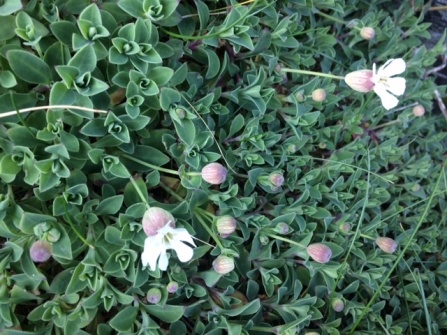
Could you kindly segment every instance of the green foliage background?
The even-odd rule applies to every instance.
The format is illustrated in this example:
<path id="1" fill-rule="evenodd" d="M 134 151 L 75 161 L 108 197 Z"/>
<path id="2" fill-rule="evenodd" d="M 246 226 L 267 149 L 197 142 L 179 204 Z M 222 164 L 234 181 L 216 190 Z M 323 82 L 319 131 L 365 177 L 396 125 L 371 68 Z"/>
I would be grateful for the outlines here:
<path id="1" fill-rule="evenodd" d="M 429 6 L 421 0 L 399 2 L 379 0 L 258 0 L 248 3 L 215 1 L 139 0 L 102 1 L 70 0 L 0 0 L 0 237 L 0 330 L 2 334 L 254 334 L 302 334 L 313 331 L 323 334 L 443 334 L 447 328 L 447 294 L 445 169 L 446 123 L 432 108 L 433 91 L 445 92 L 445 87 L 435 86 L 435 76 L 423 76 L 446 51 L 443 39 L 430 51 L 421 44 L 429 35 L 423 17 Z M 180 263 L 173 252 L 167 272 L 142 268 L 140 257 L 146 237 L 140 225 L 147 203 L 170 210 L 180 226 L 200 240 L 190 263 Z M 342 75 L 399 57 L 405 58 L 407 89 L 397 109 L 385 111 L 376 95 L 353 92 L 344 82 L 310 75 L 284 74 L 282 67 Z M 199 173 L 206 164 L 217 161 L 228 167 L 228 177 L 221 186 L 211 186 L 202 180 Z M 236 269 L 223 277 L 214 271 L 211 263 L 222 251 L 215 239 L 235 258 Z M 333 257 L 326 265 L 312 261 L 301 246 L 321 242 L 332 248 Z M 45 263 L 33 263 L 28 250 L 37 239 L 52 242 L 53 257 Z M 226 239 L 217 236 L 214 216 L 231 215 L 238 220 L 238 230 Z M 373 241 L 380 236 L 392 237 L 400 245 L 394 254 L 385 254 Z M 145 294 L 153 287 L 161 289 L 161 302 L 149 304 Z M 270 173 L 284 174 L 285 183 L 277 188 L 268 181 Z M 372 26 L 377 34 L 369 41 L 362 39 L 358 29 Z M 328 92 L 325 100 L 317 103 L 309 96 L 318 87 Z M 416 103 L 426 108 L 424 117 L 415 117 L 411 110 Z M 336 313 L 330 305 L 335 298 L 343 300 L 344 310 Z M 274 229 L 279 222 L 291 228 L 283 237 Z M 179 291 L 169 294 L 165 286 L 172 281 L 179 283 Z M 351 230 L 343 231 L 340 226 L 349 222 Z"/>

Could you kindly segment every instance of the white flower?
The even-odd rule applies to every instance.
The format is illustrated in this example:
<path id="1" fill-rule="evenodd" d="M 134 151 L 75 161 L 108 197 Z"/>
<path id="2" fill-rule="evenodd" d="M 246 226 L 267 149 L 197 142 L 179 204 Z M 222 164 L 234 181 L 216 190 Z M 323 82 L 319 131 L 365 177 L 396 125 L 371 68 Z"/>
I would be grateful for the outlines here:
<path id="1" fill-rule="evenodd" d="M 154 236 L 150 236 L 146 238 L 143 252 L 141 257 L 144 268 L 149 265 L 152 271 L 156 271 L 157 259 L 160 270 L 165 271 L 168 265 L 168 259 L 166 251 L 170 248 L 175 250 L 180 261 L 185 262 L 189 261 L 193 256 L 193 249 L 182 242 L 187 242 L 195 246 L 191 236 L 185 228 L 172 228 L 169 221 L 164 227 L 160 228 Z"/>
<path id="2" fill-rule="evenodd" d="M 400 74 L 404 72 L 406 68 L 406 65 L 404 60 L 400 58 L 397 59 L 390 59 L 376 71 L 376 65 L 373 63 L 373 75 L 372 80 L 374 84 L 374 92 L 380 97 L 383 107 L 388 110 L 397 106 L 399 100 L 394 96 L 400 96 L 404 94 L 406 87 L 406 78 L 398 77 L 391 78 L 392 76 Z"/>

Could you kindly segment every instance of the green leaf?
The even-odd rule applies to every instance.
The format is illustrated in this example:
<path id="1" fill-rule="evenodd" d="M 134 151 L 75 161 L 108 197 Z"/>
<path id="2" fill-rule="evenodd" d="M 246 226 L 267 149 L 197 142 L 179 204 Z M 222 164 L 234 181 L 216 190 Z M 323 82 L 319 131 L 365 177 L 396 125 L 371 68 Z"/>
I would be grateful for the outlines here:
<path id="1" fill-rule="evenodd" d="M 147 77 L 152 80 L 159 86 L 166 84 L 172 77 L 174 73 L 175 72 L 171 69 L 166 67 L 156 67 L 150 71 Z"/>
<path id="2" fill-rule="evenodd" d="M 74 102 L 76 98 L 75 92 L 72 90 L 68 89 L 66 85 L 61 82 L 57 82 L 52 88 L 50 92 L 50 105 L 72 105 Z"/>
<path id="3" fill-rule="evenodd" d="M 183 119 L 181 125 L 174 121 L 174 125 L 176 129 L 178 135 L 182 140 L 183 141 L 190 146 L 193 146 L 195 142 L 196 138 L 196 127 L 193 122 L 189 119 Z"/>
<path id="4" fill-rule="evenodd" d="M 35 84 L 42 84 L 49 85 L 51 80 L 51 74 L 49 66 L 42 60 L 36 56 L 28 52 L 20 50 L 11 50 L 7 52 L 7 58 L 12 69 L 16 73 L 18 77 L 27 82 Z"/>
<path id="5" fill-rule="evenodd" d="M 9 71 L 2 71 L 0 74 L 0 85 L 4 87 L 5 88 L 10 88 L 15 86 L 16 84 L 17 86 L 17 82 L 13 74 Z"/>
<path id="6" fill-rule="evenodd" d="M 101 215 L 114 214 L 118 212 L 121 208 L 124 199 L 124 195 L 118 195 L 111 197 L 104 200 L 100 202 L 100 204 L 96 207 L 95 212 L 96 215 Z"/>
<path id="7" fill-rule="evenodd" d="M 82 74 L 89 72 L 93 72 L 96 66 L 97 60 L 96 55 L 91 45 L 87 45 L 78 51 L 68 63 L 68 66 L 74 67 L 78 69 L 79 73 Z"/>
<path id="8" fill-rule="evenodd" d="M 146 312 L 158 318 L 163 321 L 168 323 L 172 323 L 179 320 L 182 316 L 184 312 L 184 307 L 182 306 L 165 305 L 162 307 L 163 306 L 153 305 L 142 305 Z"/>
<path id="9" fill-rule="evenodd" d="M 0 16 L 6 16 L 11 14 L 21 9 L 22 9 L 22 5 L 21 0 L 5 0 L 1 2 L 4 5 L 0 6 Z M 2 30 L 6 28 L 2 26 Z"/>
<path id="10" fill-rule="evenodd" d="M 123 310 L 118 313 L 111 321 L 110 319 L 109 325 L 116 330 L 120 332 L 125 332 L 129 330 L 132 326 L 138 314 L 138 308 L 136 307 L 129 307 L 131 306 L 127 307 Z"/>
<path id="11" fill-rule="evenodd" d="M 50 29 L 54 35 L 59 41 L 65 45 L 70 46 L 72 45 L 72 38 L 73 34 L 78 34 L 79 32 L 74 23 L 67 21 L 63 20 L 52 23 L 50 26 Z"/>
<path id="12" fill-rule="evenodd" d="M 5 41 L 10 39 L 15 36 L 15 32 L 14 30 L 16 27 L 15 21 L 15 17 L 11 15 L 7 16 L 4 16 L 0 15 L 0 27 L 2 27 L 2 29 L 0 29 L 0 41 Z"/>

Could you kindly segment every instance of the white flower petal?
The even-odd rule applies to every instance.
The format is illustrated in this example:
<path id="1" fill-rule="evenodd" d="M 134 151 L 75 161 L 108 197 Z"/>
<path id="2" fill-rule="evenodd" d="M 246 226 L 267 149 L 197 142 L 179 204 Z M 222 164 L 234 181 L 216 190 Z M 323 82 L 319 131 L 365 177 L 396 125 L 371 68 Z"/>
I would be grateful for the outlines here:
<path id="1" fill-rule="evenodd" d="M 397 96 L 403 95 L 405 91 L 406 87 L 406 82 L 405 78 L 399 77 L 396 77 L 392 78 L 388 78 L 387 82 L 386 89 L 392 93 Z"/>
<path id="2" fill-rule="evenodd" d="M 396 107 L 399 101 L 396 97 L 389 93 L 384 85 L 379 83 L 375 85 L 374 90 L 376 94 L 380 97 L 383 107 L 388 110 L 392 108 Z"/>
<path id="3" fill-rule="evenodd" d="M 190 260 L 193 256 L 193 249 L 180 241 L 174 240 L 172 241 L 171 242 L 171 246 L 176 252 L 178 257 L 181 262 L 186 262 Z"/>
<path id="4" fill-rule="evenodd" d="M 381 77 L 390 77 L 404 72 L 406 68 L 406 64 L 404 60 L 401 58 L 397 58 L 399 59 L 391 59 L 386 62 L 383 66 L 379 68 L 378 72 L 378 76 Z"/>
<path id="5" fill-rule="evenodd" d="M 159 259 L 158 265 L 160 270 L 165 271 L 166 271 L 167 267 L 169 263 L 168 258 L 166 252 L 162 252 Z"/>
<path id="6" fill-rule="evenodd" d="M 156 236 L 154 236 L 146 238 L 144 248 L 142 255 L 143 266 L 145 266 L 149 265 L 152 271 L 156 271 L 156 267 L 157 261 L 160 255 L 161 254 L 166 252 L 166 247 L 162 244 L 156 242 L 158 242 Z"/>
<path id="7" fill-rule="evenodd" d="M 176 228 L 172 233 L 174 237 L 175 240 L 184 241 L 189 243 L 195 246 L 194 242 L 191 236 L 187 230 L 183 228 Z"/>

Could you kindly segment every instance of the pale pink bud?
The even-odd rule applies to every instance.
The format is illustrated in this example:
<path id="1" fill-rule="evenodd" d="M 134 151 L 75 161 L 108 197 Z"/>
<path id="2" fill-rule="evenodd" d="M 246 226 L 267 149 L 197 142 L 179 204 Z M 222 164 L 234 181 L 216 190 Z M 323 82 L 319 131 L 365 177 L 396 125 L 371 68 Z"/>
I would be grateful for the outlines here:
<path id="1" fill-rule="evenodd" d="M 317 244 L 312 244 L 307 247 L 307 251 L 311 258 L 315 261 L 321 263 L 328 263 L 332 256 L 332 251 L 329 247 L 325 245 L 320 243 L 315 243 Z"/>
<path id="2" fill-rule="evenodd" d="M 284 183 L 284 176 L 281 174 L 277 173 L 273 173 L 269 175 L 269 180 L 274 186 L 279 187 Z"/>
<path id="3" fill-rule="evenodd" d="M 351 225 L 348 223 L 344 223 L 339 225 L 339 229 L 343 232 L 349 232 L 351 229 Z"/>
<path id="4" fill-rule="evenodd" d="M 150 207 L 144 214 L 142 222 L 143 229 L 147 236 L 155 236 L 159 230 L 165 226 L 169 223 L 172 228 L 175 228 L 175 220 L 172 214 L 161 208 L 157 207 Z"/>
<path id="5" fill-rule="evenodd" d="M 179 286 L 177 282 L 173 281 L 172 281 L 167 284 L 167 291 L 170 293 L 174 293 L 178 290 Z"/>
<path id="6" fill-rule="evenodd" d="M 30 249 L 30 255 L 31 259 L 35 262 L 46 262 L 52 255 L 52 245 L 46 241 L 42 240 L 34 242 Z"/>
<path id="7" fill-rule="evenodd" d="M 224 166 L 223 166 L 219 163 L 210 163 L 203 168 L 201 174 L 202 172 L 202 179 L 211 184 L 218 185 L 222 183 L 226 180 L 227 172 L 227 171 Z"/>
<path id="8" fill-rule="evenodd" d="M 225 215 L 217 219 L 216 224 L 217 230 L 222 237 L 227 237 L 236 230 L 237 223 L 235 219 L 229 215 Z"/>
<path id="9" fill-rule="evenodd" d="M 372 80 L 373 74 L 373 70 L 359 70 L 347 74 L 344 79 L 347 85 L 356 91 L 365 93 L 372 91 L 374 87 L 374 83 Z"/>
<path id="10" fill-rule="evenodd" d="M 341 299 L 337 298 L 332 300 L 331 305 L 334 310 L 334 311 L 339 312 L 343 311 L 344 307 L 344 303 Z"/>
<path id="11" fill-rule="evenodd" d="M 376 239 L 376 242 L 380 249 L 385 252 L 387 253 L 391 253 L 395 252 L 397 248 L 397 244 L 393 239 L 386 237 L 380 237 Z"/>
<path id="12" fill-rule="evenodd" d="M 161 300 L 162 294 L 159 288 L 152 288 L 148 291 L 147 296 L 147 300 L 149 303 L 156 304 L 160 302 Z"/>
<path id="13" fill-rule="evenodd" d="M 228 257 L 223 255 L 219 255 L 213 262 L 213 267 L 216 272 L 223 275 L 233 271 L 235 266 L 233 258 Z"/>
<path id="14" fill-rule="evenodd" d="M 422 105 L 418 105 L 413 108 L 413 115 L 417 117 L 420 117 L 424 115 L 425 113 L 425 109 Z"/>
<path id="15" fill-rule="evenodd" d="M 325 100 L 327 95 L 325 90 L 320 88 L 321 89 L 317 89 L 312 92 L 312 99 L 317 102 L 321 102 Z"/>
<path id="16" fill-rule="evenodd" d="M 363 27 L 360 32 L 360 36 L 364 39 L 366 40 L 370 40 L 370 39 L 374 38 L 375 34 L 375 30 L 371 27 Z"/>

